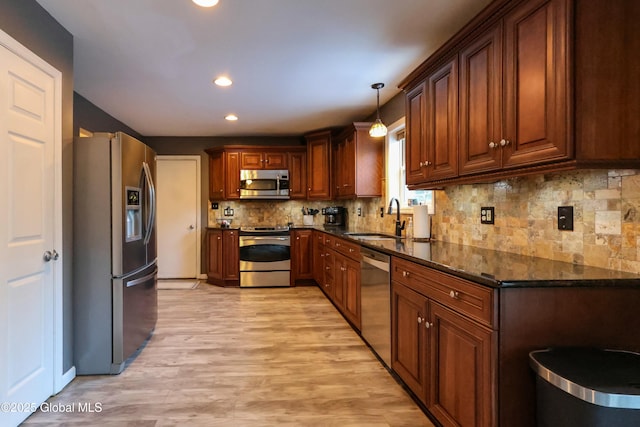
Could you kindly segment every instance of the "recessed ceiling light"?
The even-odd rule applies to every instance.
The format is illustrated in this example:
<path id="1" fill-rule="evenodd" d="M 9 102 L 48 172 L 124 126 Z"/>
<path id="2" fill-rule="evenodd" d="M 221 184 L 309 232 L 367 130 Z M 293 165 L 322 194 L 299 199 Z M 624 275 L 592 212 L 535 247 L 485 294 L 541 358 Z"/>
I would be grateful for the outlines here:
<path id="1" fill-rule="evenodd" d="M 214 80 L 214 83 L 219 86 L 229 86 L 233 83 L 232 82 L 228 77 L 224 76 L 220 76 Z"/>
<path id="2" fill-rule="evenodd" d="M 227 114 L 229 115 L 225 116 L 225 120 L 232 121 L 237 121 L 238 119 L 238 117 L 234 114 Z"/>
<path id="3" fill-rule="evenodd" d="M 194 3 L 202 7 L 210 7 L 215 6 L 218 2 L 220 0 L 192 0 Z"/>

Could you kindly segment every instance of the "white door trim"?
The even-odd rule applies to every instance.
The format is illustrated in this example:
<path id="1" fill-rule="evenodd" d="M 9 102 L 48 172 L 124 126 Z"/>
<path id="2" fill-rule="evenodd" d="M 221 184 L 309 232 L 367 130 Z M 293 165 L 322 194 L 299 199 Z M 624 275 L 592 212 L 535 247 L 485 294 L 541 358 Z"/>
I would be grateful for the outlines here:
<path id="1" fill-rule="evenodd" d="M 158 155 L 157 160 L 191 160 L 196 162 L 196 174 L 197 178 L 196 183 L 196 204 L 201 210 L 201 181 L 202 177 L 201 172 L 201 157 L 198 155 Z M 196 215 L 195 233 L 198 237 L 196 240 L 196 276 L 201 278 L 201 263 L 202 255 L 201 244 L 202 240 L 201 235 L 201 212 L 199 211 Z"/>
<path id="2" fill-rule="evenodd" d="M 64 332 L 63 323 L 63 274 L 64 257 L 63 248 L 62 187 L 62 73 L 56 69 L 5 32 L 0 29 L 0 44 L 49 75 L 54 79 L 54 161 L 56 165 L 54 175 L 54 210 L 53 214 L 54 220 L 54 247 L 61 256 L 53 266 L 54 288 L 54 302 L 53 315 L 54 335 L 53 340 L 54 350 L 52 395 L 57 393 L 65 387 L 75 376 L 75 366 L 63 373 L 63 351 L 64 345 L 63 336 Z M 71 305 L 71 300 L 65 302 Z"/>

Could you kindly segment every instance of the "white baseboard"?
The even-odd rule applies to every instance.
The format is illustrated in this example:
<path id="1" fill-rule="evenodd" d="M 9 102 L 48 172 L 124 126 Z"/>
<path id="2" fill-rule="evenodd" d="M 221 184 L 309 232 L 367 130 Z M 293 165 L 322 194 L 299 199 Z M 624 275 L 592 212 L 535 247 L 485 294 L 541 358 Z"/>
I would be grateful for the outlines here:
<path id="1" fill-rule="evenodd" d="M 76 369 L 73 365 L 69 370 L 58 377 L 54 381 L 54 394 L 56 394 L 63 390 L 76 376 Z"/>

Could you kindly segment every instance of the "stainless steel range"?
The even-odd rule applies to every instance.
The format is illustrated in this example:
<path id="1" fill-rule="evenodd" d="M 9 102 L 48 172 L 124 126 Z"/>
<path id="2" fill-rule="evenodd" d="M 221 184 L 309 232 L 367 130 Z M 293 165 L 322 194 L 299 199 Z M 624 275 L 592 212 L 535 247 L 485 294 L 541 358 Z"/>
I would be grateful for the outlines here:
<path id="1" fill-rule="evenodd" d="M 240 287 L 279 287 L 290 286 L 291 255 L 290 250 L 291 244 L 290 240 L 289 227 L 240 227 L 239 246 Z"/>

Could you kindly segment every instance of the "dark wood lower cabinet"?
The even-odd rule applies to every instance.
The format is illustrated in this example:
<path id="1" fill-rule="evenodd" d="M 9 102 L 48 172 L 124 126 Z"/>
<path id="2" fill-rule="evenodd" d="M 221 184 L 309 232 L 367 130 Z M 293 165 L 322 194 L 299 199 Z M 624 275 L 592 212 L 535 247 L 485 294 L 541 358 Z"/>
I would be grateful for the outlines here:
<path id="1" fill-rule="evenodd" d="M 425 403 L 427 391 L 426 383 L 427 379 L 426 371 L 428 362 L 427 353 L 427 330 L 422 324 L 422 318 L 426 319 L 428 306 L 427 298 L 403 285 L 393 281 L 392 286 L 392 305 L 391 309 L 392 317 L 391 321 L 392 329 L 391 337 L 392 341 L 392 368 L 411 390 Z"/>
<path id="2" fill-rule="evenodd" d="M 223 286 L 239 286 L 239 239 L 237 230 L 208 229 L 206 234 L 207 266 L 207 283 Z"/>
<path id="3" fill-rule="evenodd" d="M 291 236 L 291 285 L 302 284 L 312 284 L 314 276 L 313 265 L 314 267 L 312 230 L 301 229 L 292 231 Z"/>
<path id="4" fill-rule="evenodd" d="M 441 292 L 445 277 L 437 275 L 428 279 L 430 272 L 423 267 L 409 264 L 405 261 L 394 260 L 392 270 L 392 305 L 391 309 L 392 339 L 392 368 L 430 412 L 444 426 L 465 426 L 484 427 L 494 426 L 496 414 L 495 403 L 497 340 L 497 332 L 442 304 L 426 295 L 442 295 L 454 304 L 470 299 L 474 288 L 464 288 L 463 284 L 453 281 L 450 288 L 455 298 Z"/>
<path id="5" fill-rule="evenodd" d="M 430 313 L 428 320 L 424 323 L 429 335 L 429 356 L 427 408 L 444 426 L 494 426 L 493 393 L 495 380 L 492 360 L 494 356 L 493 345 L 495 332 L 474 322 L 439 304 L 431 301 L 429 305 Z"/>

